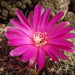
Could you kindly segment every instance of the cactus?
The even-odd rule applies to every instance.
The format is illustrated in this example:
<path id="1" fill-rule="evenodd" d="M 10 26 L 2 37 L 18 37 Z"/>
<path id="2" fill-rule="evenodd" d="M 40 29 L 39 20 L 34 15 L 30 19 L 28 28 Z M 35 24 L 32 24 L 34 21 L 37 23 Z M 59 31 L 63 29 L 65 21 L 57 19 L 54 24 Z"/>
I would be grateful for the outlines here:
<path id="1" fill-rule="evenodd" d="M 26 6 L 29 7 L 32 7 L 32 1 L 30 0 L 12 0 L 14 1 L 10 0 L 5 1 L 7 0 L 0 0 L 0 12 L 1 16 L 6 17 L 4 18 L 9 18 L 10 16 L 10 18 L 14 16 L 16 16 L 15 11 L 16 8 L 20 8 L 23 12 L 25 10 Z M 27 5 L 28 5 L 29 6 L 27 6 Z"/>
<path id="2" fill-rule="evenodd" d="M 75 57 L 74 59 L 75 55 L 75 54 L 72 54 L 68 52 L 64 52 L 69 58 L 69 60 L 64 60 L 64 61 L 60 59 L 60 62 L 55 62 L 50 58 L 47 56 L 47 59 L 46 64 L 43 70 L 42 71 L 38 71 L 37 69 L 37 65 L 33 68 L 29 68 L 28 65 L 28 61 L 27 63 L 21 62 L 21 56 L 17 57 L 10 57 L 9 54 L 10 50 L 14 47 L 11 47 L 8 43 L 7 45 L 7 40 L 4 35 L 2 36 L 0 36 L 1 41 L 0 42 L 1 42 L 0 46 L 1 44 L 0 51 L 0 74 L 9 75 L 13 74 L 11 75 L 15 74 L 13 75 L 74 75 L 75 73 Z M 74 42 L 75 39 L 70 40 Z M 75 32 L 75 31 L 71 31 L 74 32 Z"/>
<path id="3" fill-rule="evenodd" d="M 47 9 L 47 8 L 51 7 L 49 8 L 52 8 L 53 12 L 52 13 L 52 17 L 56 15 L 58 12 L 63 11 L 65 12 L 65 16 L 64 14 L 65 17 L 67 10 L 68 12 L 68 7 L 70 3 L 70 0 L 40 0 L 39 3 L 40 1 L 40 5 L 41 3 L 43 7 Z M 61 19 L 62 20 L 64 17 Z"/>

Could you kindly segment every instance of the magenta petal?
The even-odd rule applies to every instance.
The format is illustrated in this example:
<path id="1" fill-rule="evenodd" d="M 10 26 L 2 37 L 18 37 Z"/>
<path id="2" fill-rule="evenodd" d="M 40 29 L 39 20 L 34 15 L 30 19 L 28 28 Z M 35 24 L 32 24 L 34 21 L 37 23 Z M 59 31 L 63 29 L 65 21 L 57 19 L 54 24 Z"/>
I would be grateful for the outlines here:
<path id="1" fill-rule="evenodd" d="M 34 29 L 37 30 L 40 28 L 41 18 L 42 15 L 44 11 L 44 8 L 39 4 L 35 6 L 37 7 L 34 8 L 34 10 L 33 23 Z"/>
<path id="2" fill-rule="evenodd" d="M 54 54 L 50 51 L 50 47 L 49 46 L 45 46 L 44 49 L 48 54 L 54 61 L 59 62 L 58 58 L 54 55 L 56 54 Z"/>
<path id="3" fill-rule="evenodd" d="M 30 48 L 23 54 L 22 59 L 23 62 L 27 62 L 28 61 L 34 56 L 38 49 L 37 47 L 32 45 L 32 47 Z"/>
<path id="4" fill-rule="evenodd" d="M 6 37 L 9 39 L 17 39 L 17 38 L 21 39 L 26 38 L 30 38 L 28 36 L 21 31 L 15 28 L 11 27 L 7 27 L 8 31 L 5 32 Z"/>
<path id="5" fill-rule="evenodd" d="M 39 52 L 38 61 L 38 69 L 39 71 L 42 70 L 45 64 L 46 59 L 46 55 L 45 51 L 41 48 L 40 50 L 39 48 Z"/>
<path id="6" fill-rule="evenodd" d="M 15 39 L 20 38 L 21 39 L 25 37 L 21 37 L 19 33 L 19 35 L 14 32 L 8 31 L 6 31 L 5 34 L 6 37 L 11 40 L 11 39 Z"/>
<path id="7" fill-rule="evenodd" d="M 37 56 L 36 56 L 38 54 L 34 54 L 36 55 L 34 56 L 30 59 L 29 63 L 29 67 L 32 67 L 36 64 L 37 60 Z"/>
<path id="8" fill-rule="evenodd" d="M 68 39 L 75 38 L 75 33 L 68 33 L 61 36 L 62 37 L 58 37 L 56 38 L 63 39 Z"/>
<path id="9" fill-rule="evenodd" d="M 47 35 L 51 38 L 57 37 L 57 36 L 65 34 L 74 29 L 73 27 L 64 27 L 66 28 L 61 28 L 52 32 L 49 33 L 51 34 Z"/>
<path id="10" fill-rule="evenodd" d="M 32 36 L 32 31 L 28 26 L 24 26 L 22 23 L 17 20 L 11 20 L 11 23 L 19 29 L 29 36 Z M 30 32 L 31 32 L 31 33 L 30 34 Z"/>
<path id="11" fill-rule="evenodd" d="M 43 28 L 45 27 L 47 23 L 51 13 L 51 9 L 49 7 L 43 15 L 41 26 L 41 29 L 45 29 Z"/>
<path id="12" fill-rule="evenodd" d="M 29 64 L 30 67 L 32 67 L 37 63 L 38 55 L 38 49 L 34 56 L 30 59 Z"/>
<path id="13" fill-rule="evenodd" d="M 50 51 L 54 54 L 56 55 L 60 58 L 64 60 L 67 60 L 69 58 L 65 55 L 64 54 L 64 53 L 52 46 L 50 46 Z"/>
<path id="14" fill-rule="evenodd" d="M 20 21 L 16 20 L 12 19 L 14 20 L 10 20 L 11 23 L 18 28 L 22 30 L 22 29 L 26 29 L 24 30 L 29 29 L 31 28 L 21 23 Z"/>
<path id="15" fill-rule="evenodd" d="M 57 62 L 59 62 L 58 58 L 52 53 L 53 52 L 48 51 L 47 52 L 52 59 Z"/>
<path id="16" fill-rule="evenodd" d="M 28 21 L 23 13 L 18 9 L 16 9 L 16 13 L 18 17 L 22 24 L 30 26 L 30 23 L 29 25 Z"/>
<path id="17" fill-rule="evenodd" d="M 54 29 L 61 28 L 68 26 L 70 23 L 68 22 L 62 22 L 58 24 L 54 27 Z"/>
<path id="18" fill-rule="evenodd" d="M 29 13 L 28 18 L 28 20 L 31 26 L 33 26 L 33 13 L 31 13 L 33 12 Z"/>
<path id="19" fill-rule="evenodd" d="M 69 41 L 61 39 L 51 39 L 49 43 L 52 44 L 60 45 L 65 46 L 74 47 L 73 43 L 72 43 Z"/>
<path id="20" fill-rule="evenodd" d="M 29 37 L 25 35 L 26 36 L 21 35 L 21 34 L 14 31 L 6 31 L 5 33 L 6 37 L 10 40 L 20 38 L 18 39 L 23 39 L 27 38 L 31 39 Z"/>
<path id="21" fill-rule="evenodd" d="M 27 39 L 13 39 L 8 41 L 9 44 L 13 46 L 17 46 L 27 44 L 33 44 L 32 40 L 29 38 L 25 38 Z"/>
<path id="22" fill-rule="evenodd" d="M 70 24 L 69 22 L 62 22 L 58 24 L 52 28 L 53 31 L 57 30 L 61 28 L 63 28 Z"/>
<path id="23" fill-rule="evenodd" d="M 20 46 L 16 48 L 11 51 L 10 52 L 10 56 L 17 56 L 22 55 L 25 51 L 31 47 L 31 45 L 22 45 L 24 46 Z"/>
<path id="24" fill-rule="evenodd" d="M 70 53 L 75 53 L 75 50 L 68 46 L 56 45 L 53 44 L 53 46 L 59 49 L 61 49 L 65 51 L 72 52 Z"/>
<path id="25" fill-rule="evenodd" d="M 64 12 L 59 12 L 49 23 L 47 28 L 51 28 L 55 23 L 56 25 L 56 21 L 57 23 L 58 21 L 64 14 Z"/>
<path id="26" fill-rule="evenodd" d="M 68 22 L 62 22 L 60 23 L 55 26 L 49 29 L 51 30 L 45 32 L 49 33 L 54 32 L 55 32 L 62 28 L 64 28 L 71 23 Z M 50 38 L 51 38 L 51 37 L 50 36 Z"/>
<path id="27" fill-rule="evenodd" d="M 25 36 L 25 34 L 20 30 L 13 27 L 6 27 L 7 30 L 10 31 L 14 32 L 21 35 L 21 36 Z"/>
<path id="28" fill-rule="evenodd" d="M 57 62 L 59 62 L 58 58 L 51 52 L 49 51 L 47 52 L 52 59 Z"/>

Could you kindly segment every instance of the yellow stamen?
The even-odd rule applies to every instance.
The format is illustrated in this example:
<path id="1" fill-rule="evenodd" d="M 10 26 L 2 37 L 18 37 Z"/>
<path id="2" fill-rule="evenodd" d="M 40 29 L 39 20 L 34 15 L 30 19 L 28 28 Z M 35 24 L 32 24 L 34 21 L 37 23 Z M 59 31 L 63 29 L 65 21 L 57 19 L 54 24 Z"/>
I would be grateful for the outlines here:
<path id="1" fill-rule="evenodd" d="M 44 32 L 46 33 L 36 32 L 34 35 L 34 41 L 37 47 L 38 46 L 42 46 L 46 44 L 47 42 L 47 41 L 46 38 L 47 40 L 46 34 L 48 33 Z"/>

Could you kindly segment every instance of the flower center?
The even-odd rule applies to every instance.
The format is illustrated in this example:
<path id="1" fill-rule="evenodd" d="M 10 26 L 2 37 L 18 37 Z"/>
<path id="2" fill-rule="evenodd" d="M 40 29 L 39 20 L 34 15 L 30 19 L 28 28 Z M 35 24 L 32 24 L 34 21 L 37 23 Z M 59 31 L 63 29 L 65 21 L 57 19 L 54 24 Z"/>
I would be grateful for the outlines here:
<path id="1" fill-rule="evenodd" d="M 36 32 L 34 35 L 34 41 L 36 46 L 42 46 L 46 44 L 47 43 L 47 39 L 46 34 L 48 33 L 44 32 L 46 33 Z"/>

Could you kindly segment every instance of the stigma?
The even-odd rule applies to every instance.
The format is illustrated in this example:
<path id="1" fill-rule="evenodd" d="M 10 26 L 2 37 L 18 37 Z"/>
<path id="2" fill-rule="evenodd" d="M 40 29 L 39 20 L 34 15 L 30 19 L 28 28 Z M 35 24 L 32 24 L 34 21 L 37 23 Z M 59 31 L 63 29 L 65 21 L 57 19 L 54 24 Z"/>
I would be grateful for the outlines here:
<path id="1" fill-rule="evenodd" d="M 46 44 L 47 43 L 47 39 L 46 34 L 48 33 L 44 32 L 46 33 L 36 32 L 34 35 L 34 41 L 36 46 L 42 46 Z"/>

